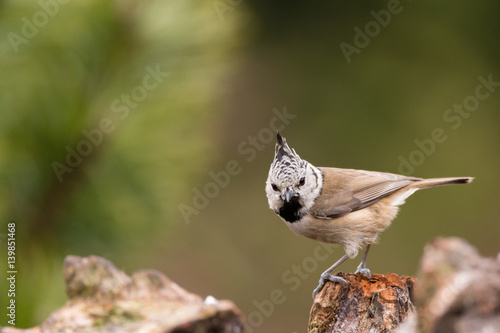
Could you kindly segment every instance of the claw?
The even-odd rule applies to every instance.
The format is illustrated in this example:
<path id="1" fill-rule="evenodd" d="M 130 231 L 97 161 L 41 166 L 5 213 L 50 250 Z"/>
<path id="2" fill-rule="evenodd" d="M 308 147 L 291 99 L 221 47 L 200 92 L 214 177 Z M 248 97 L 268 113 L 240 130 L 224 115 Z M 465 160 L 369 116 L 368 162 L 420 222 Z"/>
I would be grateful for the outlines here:
<path id="1" fill-rule="evenodd" d="M 371 272 L 370 270 L 366 268 L 362 268 L 358 267 L 355 273 L 356 274 L 364 275 L 365 276 L 369 278 L 370 280 L 371 276 Z"/>
<path id="2" fill-rule="evenodd" d="M 317 295 L 322 289 L 326 282 L 326 281 L 330 281 L 340 283 L 342 283 L 349 287 L 349 283 L 344 279 L 342 277 L 322 274 L 319 281 L 319 285 L 315 288 L 312 295 L 314 300 L 315 299 Z"/>
<path id="3" fill-rule="evenodd" d="M 321 290 L 323 287 L 325 283 L 325 281 L 322 276 L 319 281 L 319 285 L 314 289 L 312 294 L 313 300 L 315 299 L 317 295 Z"/>

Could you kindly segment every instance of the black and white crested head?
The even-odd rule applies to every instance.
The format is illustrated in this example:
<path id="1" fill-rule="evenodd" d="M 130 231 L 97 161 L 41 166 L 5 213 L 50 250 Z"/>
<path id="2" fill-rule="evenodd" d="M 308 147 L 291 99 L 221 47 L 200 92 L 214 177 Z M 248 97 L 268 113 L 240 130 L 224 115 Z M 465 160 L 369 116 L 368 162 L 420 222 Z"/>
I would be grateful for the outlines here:
<path id="1" fill-rule="evenodd" d="M 266 185 L 266 193 L 270 207 L 287 222 L 295 222 L 300 220 L 314 204 L 314 200 L 320 195 L 322 186 L 322 174 L 318 169 L 306 161 L 301 159 L 294 149 L 291 149 L 288 145 L 285 138 L 278 132 L 274 159 L 270 169 Z"/>

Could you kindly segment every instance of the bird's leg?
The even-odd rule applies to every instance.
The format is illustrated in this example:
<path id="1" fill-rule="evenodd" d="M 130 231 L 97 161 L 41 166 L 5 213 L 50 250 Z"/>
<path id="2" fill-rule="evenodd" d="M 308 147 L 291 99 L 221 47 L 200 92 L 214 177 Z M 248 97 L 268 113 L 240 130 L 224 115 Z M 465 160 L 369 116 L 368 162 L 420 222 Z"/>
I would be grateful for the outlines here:
<path id="1" fill-rule="evenodd" d="M 366 276 L 369 278 L 371 278 L 371 274 L 370 270 L 366 268 L 366 260 L 369 249 L 371 244 L 367 244 L 362 260 L 355 273 L 356 274 L 361 274 Z"/>
<path id="2" fill-rule="evenodd" d="M 346 254 L 335 263 L 332 266 L 322 273 L 319 282 L 319 284 L 313 292 L 313 300 L 319 292 L 320 292 L 324 285 L 326 281 L 329 281 L 343 283 L 349 286 L 348 282 L 344 279 L 340 277 L 331 275 L 331 272 L 346 260 L 350 257 Z"/>

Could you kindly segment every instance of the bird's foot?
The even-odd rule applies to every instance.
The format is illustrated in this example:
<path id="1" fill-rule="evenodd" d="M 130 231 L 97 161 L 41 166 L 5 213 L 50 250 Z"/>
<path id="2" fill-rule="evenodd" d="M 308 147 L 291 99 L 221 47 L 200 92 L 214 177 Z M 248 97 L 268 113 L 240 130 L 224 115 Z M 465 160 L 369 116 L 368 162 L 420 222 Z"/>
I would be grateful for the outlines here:
<path id="1" fill-rule="evenodd" d="M 364 275 L 365 276 L 369 278 L 370 280 L 371 276 L 371 273 L 369 269 L 365 268 L 358 267 L 355 273 L 356 274 Z"/>
<path id="2" fill-rule="evenodd" d="M 326 282 L 326 281 L 330 281 L 344 284 L 349 287 L 349 283 L 346 280 L 341 277 L 335 276 L 331 276 L 333 275 L 323 273 L 320 278 L 319 283 L 319 284 L 314 290 L 312 295 L 314 300 L 317 295 L 322 289 Z"/>

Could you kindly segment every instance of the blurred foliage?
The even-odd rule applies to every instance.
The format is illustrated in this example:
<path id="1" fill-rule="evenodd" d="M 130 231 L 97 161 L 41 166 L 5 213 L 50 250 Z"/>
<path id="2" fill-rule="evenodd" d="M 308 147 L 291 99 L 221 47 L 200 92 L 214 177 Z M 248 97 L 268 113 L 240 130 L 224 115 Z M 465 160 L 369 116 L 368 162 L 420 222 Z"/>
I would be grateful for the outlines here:
<path id="1" fill-rule="evenodd" d="M 37 1 L 10 1 L 2 4 L 0 29 L 2 37 L 0 66 L 2 71 L 0 107 L 2 114 L 0 137 L 0 168 L 2 175 L 0 219 L 17 221 L 17 239 L 20 277 L 18 284 L 18 326 L 39 324 L 64 298 L 63 284 L 57 290 L 41 282 L 61 281 L 62 258 L 69 253 L 84 255 L 95 253 L 109 257 L 120 265 L 146 266 L 154 251 L 152 236 L 170 238 L 180 224 L 172 220 L 189 178 L 196 176 L 216 151 L 206 138 L 213 132 L 213 122 L 221 115 L 214 106 L 218 90 L 217 84 L 231 65 L 227 52 L 236 45 L 234 35 L 238 28 L 234 20 L 221 25 L 210 4 L 193 1 L 171 2 L 157 1 L 88 1 L 63 4 L 53 1 L 44 7 Z M 94 133 L 89 155 L 82 141 L 91 141 L 85 133 Z M 76 151 L 80 157 L 71 157 L 76 167 L 68 165 L 68 151 Z M 54 161 L 69 168 L 62 171 L 54 170 Z M 110 132 L 101 131 L 103 118 L 107 120 Z M 49 289 L 54 293 L 47 295 L 38 290 Z M 53 271 L 54 256 L 58 264 Z M 154 88 L 145 90 L 145 83 Z M 126 102 L 124 95 L 132 96 Z"/>
<path id="2" fill-rule="evenodd" d="M 292 274 L 313 254 L 318 243 L 293 235 L 268 208 L 263 186 L 273 155 L 273 142 L 263 142 L 251 161 L 237 149 L 270 126 L 274 108 L 297 116 L 282 131 L 301 157 L 317 165 L 397 172 L 401 160 L 419 148 L 414 141 L 428 139 L 435 128 L 442 128 L 448 137 L 412 173 L 419 177 L 476 176 L 474 184 L 425 191 L 409 199 L 391 228 L 381 235 L 381 245 L 373 246 L 367 264 L 376 273 L 414 274 L 424 243 L 441 234 L 465 237 L 487 256 L 498 253 L 498 213 L 500 90 L 494 92 L 455 130 L 442 118 L 445 111 L 474 93 L 480 75 L 500 82 L 499 4 L 491 2 L 401 2 L 402 10 L 348 62 L 339 47 L 342 42 L 354 44 L 355 26 L 363 30 L 374 18 L 371 11 L 387 10 L 388 2 L 306 4 L 302 2 L 236 1 L 92 1 L 63 3 L 33 37 L 13 48 L 8 33 L 22 34 L 23 23 L 42 9 L 37 1 L 8 1 L 0 3 L 0 70 L 0 109 L 3 115 L 0 124 L 0 220 L 2 224 L 14 220 L 17 224 L 18 266 L 18 327 L 36 326 L 65 300 L 61 274 L 62 260 L 67 254 L 104 256 L 129 272 L 143 267 L 161 270 L 187 289 L 205 295 L 233 299 L 246 315 L 259 312 L 258 307 L 275 289 L 283 290 L 286 302 L 275 305 L 271 315 L 264 315 L 255 332 L 302 331 L 306 326 L 311 294 L 320 273 L 344 253 L 339 247 L 312 271 L 304 273 L 296 290 L 282 276 Z M 242 170 L 187 224 L 179 209 L 180 204 L 192 205 L 196 193 L 213 180 L 209 172 L 220 172 L 234 159 Z M 110 119 L 114 127 L 60 183 L 53 169 L 53 162 L 65 163 L 68 147 L 76 150 L 88 131 L 98 129 L 103 119 Z M 133 108 L 122 101 L 123 95 L 139 91 L 146 76 L 156 69 L 169 74 Z M 340 269 L 353 272 L 359 260 L 351 260 Z M 5 290 L 5 280 L 0 280 L 0 290 Z"/>

